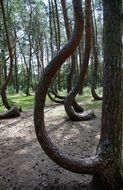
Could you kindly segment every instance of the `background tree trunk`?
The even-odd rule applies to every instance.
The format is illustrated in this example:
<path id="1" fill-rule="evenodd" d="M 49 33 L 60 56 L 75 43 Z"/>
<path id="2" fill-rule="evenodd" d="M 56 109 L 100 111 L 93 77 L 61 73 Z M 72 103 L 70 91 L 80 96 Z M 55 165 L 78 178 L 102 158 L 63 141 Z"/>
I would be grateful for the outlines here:
<path id="1" fill-rule="evenodd" d="M 81 67 L 80 74 L 79 78 L 75 86 L 71 91 L 67 97 L 66 98 L 64 103 L 65 109 L 65 110 L 67 114 L 70 118 L 71 120 L 78 121 L 87 120 L 91 119 L 95 117 L 94 113 L 90 111 L 86 112 L 82 112 L 81 114 L 76 113 L 72 107 L 73 101 L 74 101 L 77 94 L 81 88 L 82 86 L 83 88 L 85 78 L 87 71 L 89 62 L 91 47 L 91 37 L 92 39 L 91 30 L 91 19 L 90 15 L 91 9 L 91 4 L 90 0 L 88 1 L 86 1 L 85 8 L 85 47 L 84 54 L 83 63 Z"/>
<path id="2" fill-rule="evenodd" d="M 10 65 L 9 72 L 7 77 L 3 83 L 1 89 L 1 96 L 4 106 L 8 109 L 12 108 L 11 107 L 8 100 L 6 92 L 7 86 L 12 77 L 13 60 L 13 55 L 11 46 L 9 36 L 8 29 L 6 21 L 6 17 L 5 12 L 3 0 L 0 1 L 0 2 L 2 13 L 4 26 L 6 35 L 7 44 L 9 53 Z"/>

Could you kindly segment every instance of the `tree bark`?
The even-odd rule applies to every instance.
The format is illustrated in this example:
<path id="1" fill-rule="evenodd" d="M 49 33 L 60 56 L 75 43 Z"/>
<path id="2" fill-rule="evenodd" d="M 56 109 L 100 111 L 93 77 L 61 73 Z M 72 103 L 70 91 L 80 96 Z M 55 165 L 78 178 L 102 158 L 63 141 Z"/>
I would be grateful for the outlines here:
<path id="1" fill-rule="evenodd" d="M 111 190 L 120 190 L 122 183 L 122 160 L 121 156 L 122 148 L 122 122 L 121 99 L 121 45 L 121 31 L 120 24 L 122 1 L 120 0 L 115 0 L 109 1 L 103 0 L 104 16 L 104 76 L 103 87 L 104 91 L 103 100 L 102 111 L 101 134 L 100 142 L 98 148 L 99 149 L 101 145 L 105 149 L 111 153 L 113 161 L 109 167 L 104 170 L 100 173 L 98 171 L 94 178 L 94 182 L 100 189 Z"/>
<path id="2" fill-rule="evenodd" d="M 50 99 L 51 100 L 56 103 L 60 104 L 64 104 L 64 99 L 55 99 L 57 98 L 52 96 L 53 94 L 52 93 L 49 89 L 47 93 L 47 94 Z M 51 94 L 52 94 L 52 95 L 51 95 Z"/>
<path id="3" fill-rule="evenodd" d="M 91 46 L 91 20 L 90 15 L 91 5 L 90 1 L 88 1 L 86 2 L 85 15 L 86 19 L 85 24 L 85 50 L 84 54 L 83 63 L 81 68 L 80 75 L 75 87 L 74 87 L 66 98 L 64 104 L 65 110 L 70 119 L 76 121 L 89 120 L 95 117 L 94 113 L 90 111 L 86 111 L 78 114 L 78 113 L 74 112 L 76 111 L 72 108 L 73 99 L 74 100 L 77 94 L 81 88 L 82 87 L 83 87 L 84 82 L 88 67 L 90 54 Z"/>
<path id="4" fill-rule="evenodd" d="M 13 56 L 12 49 L 10 43 L 9 35 L 7 26 L 5 13 L 4 4 L 2 0 L 0 2 L 3 17 L 3 21 L 6 35 L 7 43 L 9 52 L 10 66 L 8 75 L 6 79 L 1 88 L 1 96 L 4 106 L 8 109 L 8 113 L 7 111 L 6 113 L 1 115 L 0 118 L 1 119 L 10 117 L 17 117 L 15 116 L 21 113 L 19 112 L 23 110 L 20 108 L 15 107 L 15 108 L 11 108 L 10 103 L 9 105 L 8 99 L 6 93 L 7 86 L 12 77 L 13 61 Z M 12 110 L 14 109 L 14 111 Z"/>
<path id="5" fill-rule="evenodd" d="M 70 58 L 71 61 L 69 65 L 69 70 L 70 70 L 68 74 L 67 81 L 67 92 L 69 93 L 71 91 L 72 87 L 72 83 L 73 75 L 75 71 L 75 55 L 73 54 Z M 69 20 L 67 12 L 66 1 L 67 0 L 61 0 L 61 2 L 63 13 L 64 20 L 66 33 L 67 37 L 67 40 L 69 40 L 71 34 Z"/>
<path id="6" fill-rule="evenodd" d="M 20 116 L 20 112 L 18 108 L 17 107 L 13 107 L 6 112 L 2 114 L 0 114 L 0 119 L 6 119 L 18 117 Z"/>
<path id="7" fill-rule="evenodd" d="M 49 18 L 50 32 L 50 46 L 51 54 L 51 58 L 55 57 L 54 56 L 54 52 L 53 43 L 53 29 L 52 24 L 53 26 L 52 21 L 53 23 L 52 18 L 53 17 L 52 14 L 53 14 L 52 11 L 51 1 L 49 0 L 48 0 L 49 6 Z"/>
<path id="8" fill-rule="evenodd" d="M 17 61 L 18 63 L 17 49 L 16 44 L 15 46 L 15 56 L 14 54 L 15 62 L 15 66 L 14 71 L 15 75 L 14 80 L 15 78 L 15 88 L 17 94 L 19 91 L 19 86 L 18 73 L 18 65 Z M 15 39 L 16 42 L 17 40 L 17 34 L 16 29 L 14 29 Z"/>
<path id="9" fill-rule="evenodd" d="M 5 30 L 7 43 L 9 52 L 10 64 L 9 73 L 6 79 L 3 83 L 1 89 L 1 96 L 4 106 L 8 109 L 12 108 L 11 107 L 8 101 L 8 99 L 6 93 L 7 86 L 12 76 L 13 60 L 12 48 L 11 48 L 9 36 L 8 29 L 6 21 L 5 9 L 4 8 L 3 0 L 0 1 L 0 2 L 2 13 L 4 26 Z"/>
<path id="10" fill-rule="evenodd" d="M 50 63 L 46 68 L 42 77 L 41 78 L 36 90 L 35 101 L 34 117 L 35 129 L 38 140 L 40 144 L 48 156 L 55 162 L 62 167 L 70 171 L 83 174 L 93 174 L 93 185 L 99 190 L 120 190 L 122 183 L 122 162 L 121 158 L 122 138 L 122 115 L 120 103 L 121 103 L 121 40 L 120 27 L 121 5 L 121 0 L 103 1 L 104 13 L 104 48 L 105 52 L 104 56 L 105 60 L 104 75 L 104 93 L 102 113 L 101 136 L 97 151 L 95 156 L 89 158 L 81 159 L 74 158 L 70 156 L 66 155 L 57 148 L 49 138 L 47 133 L 45 129 L 44 114 L 44 109 L 47 91 L 51 81 L 64 61 L 73 53 L 80 41 L 82 34 L 82 28 L 81 28 L 83 20 L 81 0 L 73 0 L 74 11 L 75 17 L 75 28 L 73 34 L 71 38 L 64 48 L 58 52 L 56 56 Z"/>
<path id="11" fill-rule="evenodd" d="M 70 68 L 70 70 L 68 74 L 67 81 L 67 92 L 69 93 L 71 91 L 72 87 L 72 81 L 75 70 L 75 55 L 73 54 L 70 58 L 71 62 L 69 66 Z M 65 27 L 67 38 L 68 41 L 70 38 L 71 33 L 69 21 L 68 17 L 66 4 L 66 0 L 61 0 L 61 3 L 63 12 Z M 72 108 L 73 107 L 75 111 L 79 113 L 79 112 L 83 112 L 83 108 L 77 103 L 75 99 L 74 99 L 72 104 Z"/>
<path id="12" fill-rule="evenodd" d="M 102 161 L 97 159 L 96 157 L 93 157 L 85 159 L 78 159 L 67 156 L 61 153 L 58 149 L 52 142 L 49 138 L 45 129 L 44 116 L 44 109 L 46 97 L 46 94 L 48 90 L 48 88 L 52 79 L 55 75 L 60 67 L 63 63 L 75 50 L 80 41 L 83 31 L 83 18 L 81 0 L 73 0 L 75 19 L 75 25 L 73 33 L 70 39 L 64 48 L 63 48 L 57 53 L 56 57 L 54 57 L 45 69 L 43 76 L 41 78 L 36 90 L 35 100 L 34 119 L 36 133 L 38 140 L 42 147 L 50 158 L 56 162 L 56 163 L 65 168 L 71 171 L 79 173 L 95 173 L 95 170 L 99 169 L 101 165 L 102 167 Z M 107 167 L 107 163 L 103 166 L 103 167 Z"/>

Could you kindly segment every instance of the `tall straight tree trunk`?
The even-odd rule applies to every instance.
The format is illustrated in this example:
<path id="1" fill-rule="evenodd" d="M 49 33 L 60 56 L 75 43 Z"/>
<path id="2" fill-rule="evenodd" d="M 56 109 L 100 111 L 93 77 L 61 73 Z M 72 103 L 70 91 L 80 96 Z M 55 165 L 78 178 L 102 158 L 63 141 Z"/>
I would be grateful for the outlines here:
<path id="1" fill-rule="evenodd" d="M 91 87 L 91 91 L 92 95 L 95 100 L 102 100 L 102 96 L 101 98 L 96 92 L 97 77 L 97 73 L 99 64 L 98 54 L 97 43 L 96 37 L 97 39 L 97 32 L 95 32 L 96 24 L 96 20 L 95 22 L 95 26 L 94 28 L 94 23 L 93 19 L 92 10 L 91 11 L 91 20 L 92 36 L 92 52 L 94 60 L 93 63 L 93 69 L 92 67 L 93 71 L 92 78 Z M 94 18 L 95 20 L 95 15 Z"/>
<path id="2" fill-rule="evenodd" d="M 15 80 L 15 88 L 17 94 L 19 91 L 19 86 L 18 73 L 18 62 L 17 49 L 16 44 L 15 46 L 15 56 L 14 54 L 15 62 L 15 66 L 14 64 L 15 68 L 14 66 Z M 16 30 L 14 30 L 15 35 L 15 39 L 17 42 L 17 37 Z"/>
<path id="3" fill-rule="evenodd" d="M 31 77 L 32 69 L 31 71 L 32 67 L 31 63 L 32 61 L 32 43 L 30 33 L 29 35 L 29 65 L 27 71 L 27 81 L 26 92 L 26 96 L 29 96 L 30 94 L 30 87 L 31 81 Z"/>
<path id="4" fill-rule="evenodd" d="M 49 18 L 50 32 L 50 47 L 51 53 L 51 57 L 52 59 L 54 54 L 53 41 L 53 33 L 52 20 L 52 13 L 53 15 L 52 11 L 51 2 L 52 1 L 48 0 L 49 6 Z"/>

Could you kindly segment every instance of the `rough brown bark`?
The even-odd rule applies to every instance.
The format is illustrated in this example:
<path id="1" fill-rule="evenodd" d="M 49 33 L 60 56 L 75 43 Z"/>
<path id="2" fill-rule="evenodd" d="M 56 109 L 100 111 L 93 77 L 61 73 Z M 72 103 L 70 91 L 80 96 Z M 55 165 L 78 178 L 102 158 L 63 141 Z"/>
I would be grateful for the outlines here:
<path id="1" fill-rule="evenodd" d="M 99 144 L 97 148 L 96 156 L 92 157 L 83 159 L 77 159 L 70 156 L 66 155 L 57 148 L 49 138 L 47 133 L 45 129 L 44 114 L 44 109 L 47 91 L 51 81 L 54 76 L 62 64 L 73 52 L 76 48 L 80 40 L 82 34 L 82 30 L 80 27 L 82 24 L 82 16 L 81 0 L 73 0 L 75 19 L 76 23 L 74 32 L 70 40 L 64 48 L 60 50 L 54 59 L 50 63 L 46 68 L 44 73 L 40 80 L 36 91 L 35 102 L 34 117 L 35 129 L 38 140 L 44 150 L 49 157 L 55 162 L 62 167 L 73 172 L 79 173 L 90 174 L 94 175 L 93 179 L 93 183 L 97 188 L 99 190 L 120 190 L 122 183 L 122 176 L 121 172 L 122 166 L 121 154 L 122 142 L 122 114 L 120 105 L 121 101 L 121 48 L 120 22 L 121 4 L 121 0 L 114 0 L 110 1 L 104 0 L 104 35 L 105 39 L 104 44 L 105 53 L 104 82 L 104 93 L 102 115 L 101 136 Z"/>
<path id="2" fill-rule="evenodd" d="M 12 76 L 13 60 L 13 56 L 12 49 L 10 43 L 9 35 L 6 21 L 6 17 L 5 12 L 3 0 L 0 1 L 1 8 L 3 19 L 4 26 L 5 30 L 7 43 L 8 47 L 9 53 L 10 64 L 9 73 L 6 79 L 3 83 L 1 89 L 1 96 L 4 106 L 8 109 L 12 108 L 11 107 L 8 101 L 8 99 L 6 93 L 7 86 Z"/>
<path id="3" fill-rule="evenodd" d="M 70 35 L 71 33 L 69 24 L 66 4 L 66 0 L 61 0 L 61 3 L 63 12 L 65 27 L 67 38 L 68 41 L 70 39 Z M 70 72 L 68 73 L 67 82 L 67 89 L 68 93 L 71 91 L 72 87 L 72 80 L 75 69 L 75 56 L 73 55 L 72 54 L 71 59 Z M 72 105 L 72 106 L 77 113 L 79 112 L 83 112 L 84 111 L 82 107 L 77 103 L 75 99 L 74 98 Z M 49 98 L 56 103 L 60 103 L 63 104 L 64 102 L 60 100 L 58 100 L 52 97 L 50 93 L 48 93 Z M 52 93 L 59 99 L 65 99 L 65 97 L 60 96 L 55 92 L 56 91 L 52 89 L 54 88 L 51 88 L 51 94 Z M 52 87 L 55 80 L 57 76 L 52 80 L 52 82 L 51 87 Z"/>
<path id="4" fill-rule="evenodd" d="M 7 43 L 9 52 L 10 66 L 8 75 L 1 88 L 1 96 L 4 106 L 9 110 L 8 112 L 4 114 L 4 112 L 0 117 L 0 119 L 4 118 L 13 117 L 17 117 L 15 116 L 21 113 L 19 112 L 23 110 L 20 108 L 11 108 L 11 105 L 9 104 L 6 92 L 7 86 L 12 77 L 13 61 L 13 55 L 12 48 L 10 42 L 8 30 L 6 21 L 6 17 L 5 12 L 3 0 L 1 0 L 0 3 L 3 17 L 3 21 L 6 35 Z"/>
<path id="5" fill-rule="evenodd" d="M 85 77 L 87 72 L 89 61 L 91 46 L 91 20 L 90 15 L 91 9 L 91 5 L 90 1 L 86 1 L 85 15 L 86 19 L 85 24 L 85 50 L 84 55 L 83 62 L 80 73 L 80 76 L 77 82 L 75 87 L 74 87 L 66 98 L 64 103 L 65 109 L 66 112 L 70 119 L 76 121 L 89 120 L 95 117 L 94 113 L 90 111 L 86 111 L 78 114 L 78 113 L 74 112 L 76 111 L 72 108 L 73 99 L 74 100 L 77 94 L 81 88 L 82 87 L 83 87 Z"/>
<path id="6" fill-rule="evenodd" d="M 102 112 L 101 135 L 100 141 L 98 150 L 102 145 L 103 149 L 107 149 L 110 153 L 113 159 L 111 165 L 105 170 L 100 173 L 98 172 L 94 177 L 94 181 L 97 186 L 101 189 L 110 190 L 120 190 L 122 183 L 122 160 L 121 156 L 122 148 L 122 122 L 121 99 L 121 45 L 121 33 L 120 22 L 122 2 L 121 0 L 115 0 L 109 1 L 103 0 L 104 16 L 104 82 L 103 86 L 104 92 L 103 99 Z"/>
<path id="7" fill-rule="evenodd" d="M 73 75 L 75 71 L 75 56 L 74 54 L 70 57 L 70 61 L 71 61 L 69 65 L 69 70 L 70 70 L 67 77 L 67 92 L 69 93 L 71 91 L 72 87 L 72 83 Z M 67 40 L 69 40 L 71 33 L 69 21 L 68 15 L 67 13 L 66 0 L 61 0 L 61 2 L 63 13 L 64 20 L 66 33 L 67 37 Z"/>
<path id="8" fill-rule="evenodd" d="M 35 129 L 38 140 L 42 147 L 50 158 L 58 164 L 68 170 L 79 173 L 87 173 L 91 174 L 95 173 L 100 170 L 100 171 L 107 166 L 107 158 L 103 166 L 102 160 L 97 157 L 98 156 L 85 159 L 77 159 L 66 155 L 60 152 L 59 150 L 53 143 L 48 136 L 46 130 L 45 131 L 44 114 L 44 109 L 46 97 L 46 94 L 48 90 L 48 88 L 52 79 L 55 75 L 60 67 L 63 63 L 75 50 L 80 41 L 82 34 L 83 30 L 82 25 L 83 27 L 83 20 L 82 9 L 81 0 L 73 0 L 75 19 L 75 25 L 73 33 L 69 41 L 64 48 L 61 49 L 48 65 L 45 69 L 43 76 L 41 78 L 36 90 L 35 101 L 34 117 Z"/>

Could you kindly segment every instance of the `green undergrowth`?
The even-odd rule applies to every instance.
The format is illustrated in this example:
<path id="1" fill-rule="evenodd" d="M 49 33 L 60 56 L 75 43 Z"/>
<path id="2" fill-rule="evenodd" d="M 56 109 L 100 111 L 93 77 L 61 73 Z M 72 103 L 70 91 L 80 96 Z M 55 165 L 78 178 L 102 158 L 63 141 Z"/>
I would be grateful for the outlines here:
<path id="1" fill-rule="evenodd" d="M 100 101 L 95 101 L 91 94 L 91 92 L 90 88 L 87 87 L 83 89 L 83 93 L 82 95 L 78 95 L 76 98 L 77 102 L 78 102 L 86 109 L 96 110 L 100 109 L 102 105 L 102 101 L 98 100 Z M 102 88 L 97 88 L 96 91 L 99 96 L 102 96 Z"/>
<path id="2" fill-rule="evenodd" d="M 22 107 L 23 110 L 29 109 L 33 107 L 34 101 L 34 95 L 30 96 L 26 96 L 22 93 L 18 93 L 20 94 L 8 95 L 8 98 L 11 106 L 15 106 Z M 5 111 L 5 110 L 4 106 L 1 106 L 2 103 L 0 103 L 0 112 Z"/>
<path id="3" fill-rule="evenodd" d="M 26 94 L 20 93 L 18 94 L 8 95 L 8 99 L 9 99 L 11 105 L 14 106 L 18 106 L 22 107 L 23 111 L 24 110 L 30 109 L 34 107 L 34 95 L 28 96 L 24 95 Z M 84 106 L 85 109 L 93 109 L 91 110 L 99 109 L 101 107 L 102 101 L 94 101 L 90 92 L 90 90 L 87 86 L 87 88 L 84 88 L 83 93 L 82 95 L 78 95 L 76 98 L 79 103 L 83 106 Z M 0 112 L 2 112 L 6 110 L 2 104 L 1 99 L 0 100 Z M 46 101 L 46 105 L 48 105 L 52 104 L 51 99 L 50 101 L 48 97 L 47 97 Z M 99 94 L 100 96 L 102 92 L 101 89 L 97 89 L 98 96 Z M 66 95 L 66 93 L 67 92 L 63 91 L 59 94 L 64 95 Z"/>

